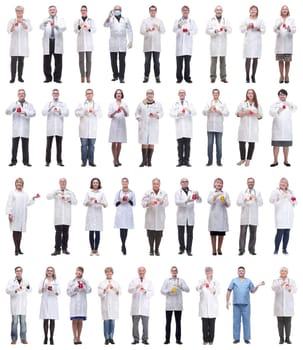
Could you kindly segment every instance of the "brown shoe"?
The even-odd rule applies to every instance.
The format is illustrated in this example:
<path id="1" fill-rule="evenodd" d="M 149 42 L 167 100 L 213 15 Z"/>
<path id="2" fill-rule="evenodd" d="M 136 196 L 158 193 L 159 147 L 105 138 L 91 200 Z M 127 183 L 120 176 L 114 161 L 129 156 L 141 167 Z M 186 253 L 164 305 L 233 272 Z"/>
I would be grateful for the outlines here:
<path id="1" fill-rule="evenodd" d="M 12 344 L 14 345 L 18 342 L 16 340 L 12 340 L 11 343 Z"/>
<path id="2" fill-rule="evenodd" d="M 87 83 L 90 83 L 91 82 L 90 78 L 86 78 Z"/>
<path id="3" fill-rule="evenodd" d="M 81 83 L 84 83 L 85 81 L 85 77 L 81 77 Z"/>
<path id="4" fill-rule="evenodd" d="M 24 344 L 28 344 L 27 340 L 25 339 L 21 339 L 21 343 Z"/>

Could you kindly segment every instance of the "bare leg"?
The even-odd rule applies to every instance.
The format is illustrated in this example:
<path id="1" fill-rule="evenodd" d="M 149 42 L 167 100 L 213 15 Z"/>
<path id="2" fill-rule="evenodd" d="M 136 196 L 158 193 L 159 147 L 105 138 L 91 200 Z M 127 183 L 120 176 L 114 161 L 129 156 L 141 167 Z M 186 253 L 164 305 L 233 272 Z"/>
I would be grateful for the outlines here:
<path id="1" fill-rule="evenodd" d="M 117 143 L 113 142 L 112 145 L 112 151 L 114 166 L 117 166 L 117 151 L 116 147 Z"/>
<path id="2" fill-rule="evenodd" d="M 289 82 L 289 74 L 290 66 L 290 62 L 285 62 L 285 82 Z"/>
<path id="3" fill-rule="evenodd" d="M 215 255 L 216 255 L 216 236 L 211 236 L 212 251 L 212 254 Z"/>
<path id="4" fill-rule="evenodd" d="M 288 157 L 289 151 L 289 147 L 283 147 L 284 161 L 285 164 L 288 164 Z"/>
<path id="5" fill-rule="evenodd" d="M 273 149 L 274 158 L 274 162 L 275 164 L 279 162 L 278 161 L 279 147 L 278 146 L 274 146 Z"/>
<path id="6" fill-rule="evenodd" d="M 219 236 L 218 239 L 218 254 L 220 255 L 222 254 L 222 250 L 221 249 L 223 244 L 224 236 Z"/>
<path id="7" fill-rule="evenodd" d="M 122 165 L 119 160 L 119 158 L 121 150 L 122 145 L 119 141 L 117 144 L 116 142 L 116 151 L 117 163 L 119 166 Z"/>
<path id="8" fill-rule="evenodd" d="M 280 82 L 283 82 L 284 80 L 284 63 L 283 61 L 279 61 L 279 66 L 280 78 Z"/>
<path id="9" fill-rule="evenodd" d="M 76 320 L 72 320 L 72 327 L 74 339 L 74 342 L 77 342 L 78 340 L 77 324 L 78 321 Z"/>
<path id="10" fill-rule="evenodd" d="M 78 320 L 78 340 L 81 341 L 80 338 L 81 338 L 81 334 L 83 325 L 83 321 L 82 320 Z"/>

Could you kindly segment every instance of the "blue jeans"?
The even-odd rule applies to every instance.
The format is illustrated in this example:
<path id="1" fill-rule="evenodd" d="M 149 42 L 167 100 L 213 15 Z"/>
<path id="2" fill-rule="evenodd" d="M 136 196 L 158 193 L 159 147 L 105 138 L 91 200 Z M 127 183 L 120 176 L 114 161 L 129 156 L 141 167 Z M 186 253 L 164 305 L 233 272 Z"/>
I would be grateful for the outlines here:
<path id="1" fill-rule="evenodd" d="M 207 132 L 208 138 L 208 162 L 211 163 L 213 162 L 213 148 L 214 140 L 215 138 L 216 146 L 216 159 L 217 163 L 221 163 L 222 153 L 222 132 Z"/>
<path id="2" fill-rule="evenodd" d="M 19 319 L 20 327 L 20 338 L 21 340 L 25 340 L 26 338 L 26 333 L 27 329 L 26 324 L 26 316 L 24 315 L 12 315 L 11 330 L 11 339 L 13 340 L 17 340 L 18 338 L 18 321 Z"/>
<path id="3" fill-rule="evenodd" d="M 115 320 L 104 320 L 104 335 L 105 339 L 113 339 L 114 334 Z"/>
<path id="4" fill-rule="evenodd" d="M 242 320 L 244 337 L 244 340 L 250 340 L 251 336 L 250 331 L 250 304 L 233 304 L 233 336 L 234 340 L 240 340 L 241 319 Z"/>
<path id="5" fill-rule="evenodd" d="M 277 232 L 275 238 L 275 249 L 274 253 L 278 253 L 280 245 L 282 239 L 283 237 L 283 242 L 282 249 L 283 253 L 286 253 L 287 251 L 287 247 L 289 239 L 290 229 L 277 229 Z"/>
<path id="6" fill-rule="evenodd" d="M 86 165 L 88 159 L 89 165 L 94 164 L 94 155 L 95 145 L 96 139 L 84 138 L 80 138 L 81 142 L 81 155 L 82 163 Z"/>

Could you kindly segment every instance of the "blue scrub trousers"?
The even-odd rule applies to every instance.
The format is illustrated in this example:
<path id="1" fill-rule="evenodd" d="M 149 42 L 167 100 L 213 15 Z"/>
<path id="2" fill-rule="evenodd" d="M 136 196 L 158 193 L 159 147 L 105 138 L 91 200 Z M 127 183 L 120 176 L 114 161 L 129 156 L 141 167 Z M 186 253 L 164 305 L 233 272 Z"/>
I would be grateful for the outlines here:
<path id="1" fill-rule="evenodd" d="M 242 321 L 244 336 L 244 340 L 250 340 L 251 336 L 250 329 L 250 304 L 233 304 L 233 339 L 236 340 L 240 340 L 240 335 L 241 323 L 241 319 Z"/>

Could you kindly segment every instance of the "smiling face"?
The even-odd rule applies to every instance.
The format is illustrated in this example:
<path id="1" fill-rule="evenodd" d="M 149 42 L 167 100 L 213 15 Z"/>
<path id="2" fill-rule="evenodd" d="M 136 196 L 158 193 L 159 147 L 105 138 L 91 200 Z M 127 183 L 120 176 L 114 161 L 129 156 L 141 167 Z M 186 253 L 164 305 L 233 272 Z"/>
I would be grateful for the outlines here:
<path id="1" fill-rule="evenodd" d="M 281 15 L 282 17 L 286 17 L 289 16 L 289 9 L 285 4 L 281 9 Z"/>
<path id="2" fill-rule="evenodd" d="M 152 185 L 153 191 L 157 193 L 159 191 L 160 187 L 160 181 L 158 180 L 153 180 Z"/>
<path id="3" fill-rule="evenodd" d="M 250 15 L 250 17 L 254 18 L 258 17 L 258 8 L 256 6 L 252 6 L 249 11 Z"/>
<path id="4" fill-rule="evenodd" d="M 99 181 L 96 179 L 94 181 L 93 179 L 92 186 L 94 190 L 95 190 L 99 189 L 100 185 Z"/>
<path id="5" fill-rule="evenodd" d="M 178 273 L 178 271 L 176 267 L 172 267 L 171 270 L 171 274 L 172 278 L 176 278 Z"/>
<path id="6" fill-rule="evenodd" d="M 63 178 L 59 180 L 59 185 L 61 190 L 65 190 L 66 188 L 66 183 L 67 185 L 66 179 Z"/>
<path id="7" fill-rule="evenodd" d="M 252 102 L 254 99 L 254 97 L 255 95 L 253 90 L 249 89 L 247 92 L 246 97 L 248 101 Z"/>
<path id="8" fill-rule="evenodd" d="M 105 273 L 106 277 L 106 279 L 112 279 L 113 274 L 112 270 L 108 269 L 107 269 Z"/>
<path id="9" fill-rule="evenodd" d="M 126 178 L 122 179 L 121 184 L 122 182 L 122 188 L 125 190 L 129 189 L 128 188 L 129 183 L 128 179 L 124 179 Z"/>
<path id="10" fill-rule="evenodd" d="M 217 6 L 215 9 L 215 13 L 216 17 L 221 17 L 223 12 L 223 8 L 221 6 Z"/>
<path id="11" fill-rule="evenodd" d="M 81 279 L 83 275 L 83 273 L 81 269 L 76 269 L 75 275 L 77 279 Z"/>
<path id="12" fill-rule="evenodd" d="M 186 94 L 185 90 L 179 90 L 178 95 L 181 101 L 184 101 Z"/>
<path id="13" fill-rule="evenodd" d="M 146 271 L 147 270 L 143 267 L 139 267 L 138 270 L 138 274 L 140 279 L 144 279 Z"/>
<path id="14" fill-rule="evenodd" d="M 154 99 L 154 94 L 153 90 L 147 90 L 146 94 L 146 98 L 148 102 L 152 102 Z"/>
<path id="15" fill-rule="evenodd" d="M 282 93 L 281 91 L 278 96 L 280 100 L 280 101 L 285 102 L 287 98 L 287 95 Z"/>
<path id="16" fill-rule="evenodd" d="M 52 7 L 49 7 L 48 11 L 50 16 L 52 17 L 56 16 L 57 12 L 57 10 L 55 6 L 50 6 Z"/>
<path id="17" fill-rule="evenodd" d="M 253 180 L 255 179 L 249 178 L 247 181 L 248 190 L 249 188 L 250 190 L 254 188 L 255 181 Z"/>
<path id="18" fill-rule="evenodd" d="M 53 268 L 49 267 L 48 267 L 46 271 L 46 273 L 47 277 L 51 278 L 54 277 L 54 272 Z"/>
<path id="19" fill-rule="evenodd" d="M 85 7 L 81 7 L 81 11 L 80 9 L 81 15 L 83 17 L 87 17 L 87 8 Z"/>
<path id="20" fill-rule="evenodd" d="M 243 268 L 239 268 L 238 271 L 238 277 L 240 278 L 244 278 L 245 276 L 245 269 Z"/>
<path id="21" fill-rule="evenodd" d="M 157 12 L 157 9 L 154 7 L 150 7 L 149 12 L 151 17 L 155 17 Z"/>
<path id="22" fill-rule="evenodd" d="M 20 102 L 24 102 L 25 100 L 26 95 L 25 90 L 21 89 L 19 90 L 18 91 L 18 99 Z"/>
<path id="23" fill-rule="evenodd" d="M 185 19 L 187 19 L 189 15 L 189 9 L 187 7 L 183 7 L 182 10 L 182 17 Z"/>
<path id="24" fill-rule="evenodd" d="M 285 279 L 287 278 L 288 274 L 288 269 L 284 267 L 283 266 L 280 270 L 280 278 Z"/>
<path id="25" fill-rule="evenodd" d="M 21 280 L 22 278 L 22 273 L 23 271 L 21 267 L 18 267 L 18 269 L 17 267 L 15 271 L 16 279 Z"/>
<path id="26" fill-rule="evenodd" d="M 288 188 L 288 181 L 285 179 L 281 179 L 279 184 L 279 188 L 284 191 L 286 191 Z"/>
<path id="27" fill-rule="evenodd" d="M 19 179 L 18 178 L 15 182 L 15 187 L 17 191 L 22 191 L 24 183 L 23 180 Z"/>
<path id="28" fill-rule="evenodd" d="M 217 191 L 221 191 L 223 187 L 223 183 L 222 181 L 217 179 L 214 184 L 214 186 L 216 190 Z"/>
<path id="29" fill-rule="evenodd" d="M 218 100 L 220 95 L 220 94 L 219 90 L 215 89 L 214 89 L 212 93 L 214 100 Z"/>

